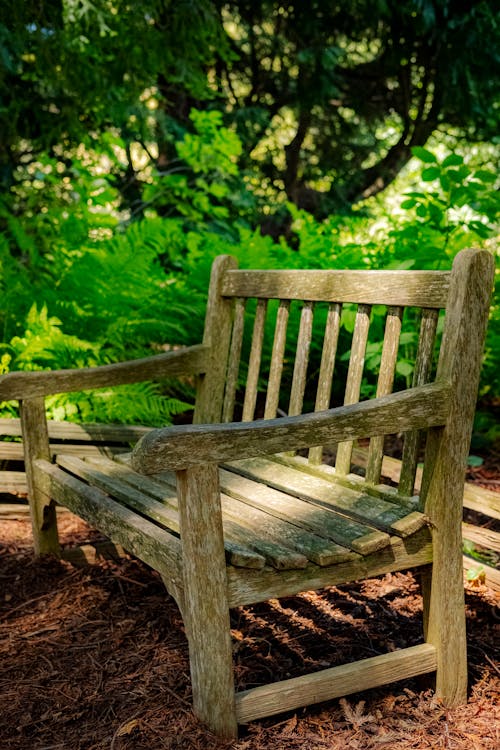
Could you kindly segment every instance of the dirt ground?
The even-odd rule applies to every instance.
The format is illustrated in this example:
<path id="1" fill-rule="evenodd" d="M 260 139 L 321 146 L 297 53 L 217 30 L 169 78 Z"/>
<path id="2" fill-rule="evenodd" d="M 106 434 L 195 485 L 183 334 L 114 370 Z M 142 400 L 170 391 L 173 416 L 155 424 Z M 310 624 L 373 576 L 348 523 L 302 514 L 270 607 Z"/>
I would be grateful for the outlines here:
<path id="1" fill-rule="evenodd" d="M 181 618 L 175 603 L 166 593 L 157 574 L 130 557 L 117 562 L 103 561 L 82 569 L 53 559 L 33 560 L 28 521 L 2 520 L 0 524 L 0 740 L 3 750 L 250 750 L 302 750 L 459 748 L 465 750 L 497 750 L 500 746 L 499 670 L 494 661 L 500 626 L 500 601 L 483 584 L 470 585 L 466 590 L 470 695 L 467 706 L 448 712 L 433 696 L 431 675 L 249 724 L 241 730 L 237 743 L 218 742 L 192 715 L 187 645 Z M 421 634 L 421 603 L 418 580 L 413 574 L 392 574 L 378 579 L 235 610 L 233 614 L 234 657 L 239 689 L 420 642 Z M 66 513 L 60 524 L 64 543 L 81 543 L 97 536 L 81 521 Z"/>

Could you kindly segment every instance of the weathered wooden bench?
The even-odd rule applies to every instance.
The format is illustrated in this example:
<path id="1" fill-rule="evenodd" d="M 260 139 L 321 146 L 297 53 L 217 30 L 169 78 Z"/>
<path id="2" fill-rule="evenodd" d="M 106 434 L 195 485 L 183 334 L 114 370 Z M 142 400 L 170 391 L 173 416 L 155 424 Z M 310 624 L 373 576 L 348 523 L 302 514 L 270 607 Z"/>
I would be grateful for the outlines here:
<path id="1" fill-rule="evenodd" d="M 450 707 L 466 700 L 466 660 L 461 541 L 462 494 L 493 276 L 493 259 L 487 252 L 467 250 L 457 255 L 451 272 L 387 271 L 237 271 L 234 259 L 222 255 L 213 264 L 203 344 L 148 359 L 85 370 L 10 373 L 0 378 L 0 399 L 19 399 L 35 552 L 59 554 L 55 502 L 66 506 L 157 570 L 180 606 L 188 635 L 194 710 L 220 736 L 236 736 L 238 723 L 436 670 L 436 692 Z M 229 608 L 417 566 L 422 570 L 424 613 L 422 644 L 316 673 L 234 693 Z M 155 429 L 142 436 L 131 454 L 103 455 L 81 450 L 51 453 L 43 399 L 48 394 L 186 374 L 199 376 L 193 425 Z M 387 307 L 375 399 L 359 401 L 373 304 Z M 341 331 L 342 306 L 357 305 L 342 407 L 330 408 L 334 368 Z M 401 329 L 415 318 L 419 309 L 419 330 L 412 386 L 393 393 Z M 405 434 L 401 474 L 397 488 L 380 484 L 384 435 Z M 353 440 L 370 438 L 365 477 L 351 473 Z M 269 376 L 264 388 L 259 374 L 269 332 L 272 340 Z M 315 376 L 317 385 L 314 411 L 302 415 L 306 380 L 309 392 Z M 422 438 L 426 439 L 420 496 L 413 494 Z M 292 357 L 287 344 L 287 324 L 294 315 L 300 317 Z M 308 365 L 311 346 L 323 348 L 318 373 L 311 373 Z M 337 445 L 335 467 L 322 462 L 322 446 Z M 281 386 L 284 367 L 293 369 L 289 395 Z M 264 393 L 263 419 L 255 419 L 259 393 Z M 243 392 L 241 421 L 233 422 L 239 394 Z M 444 309 L 444 332 L 436 336 L 440 311 Z M 288 414 L 277 419 L 278 409 Z"/>

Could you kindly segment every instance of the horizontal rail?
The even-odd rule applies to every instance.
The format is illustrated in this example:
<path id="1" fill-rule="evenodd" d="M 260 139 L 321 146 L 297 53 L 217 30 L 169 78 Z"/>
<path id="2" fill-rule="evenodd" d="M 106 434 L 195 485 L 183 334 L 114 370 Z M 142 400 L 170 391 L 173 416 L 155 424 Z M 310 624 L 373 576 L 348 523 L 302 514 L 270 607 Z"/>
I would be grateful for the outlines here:
<path id="1" fill-rule="evenodd" d="M 429 644 L 422 644 L 356 662 L 323 670 L 319 672 L 290 679 L 255 688 L 236 694 L 236 710 L 238 723 L 244 724 L 255 719 L 295 709 L 302 706 L 324 701 L 430 672 L 435 670 L 437 666 L 436 648 Z"/>
<path id="2" fill-rule="evenodd" d="M 160 378 L 200 373 L 206 371 L 208 347 L 201 345 L 196 345 L 184 349 L 160 354 L 149 357 L 111 364 L 87 368 L 29 372 L 17 371 L 8 373 L 0 377 L 0 401 L 19 400 L 59 393 L 106 387 Z"/>
<path id="3" fill-rule="evenodd" d="M 55 440 L 64 440 L 92 442 L 109 442 L 128 443 L 136 441 L 149 432 L 152 428 L 140 425 L 85 423 L 80 424 L 62 421 L 47 420 L 49 438 Z M 0 436 L 22 436 L 21 420 L 17 418 L 0 418 Z"/>
<path id="4" fill-rule="evenodd" d="M 132 465 L 135 470 L 147 474 L 157 473 L 167 468 L 179 470 L 202 463 L 219 462 L 264 455 L 376 435 L 390 434 L 411 429 L 420 429 L 444 424 L 448 415 L 449 386 L 442 383 L 433 383 L 393 394 L 381 398 L 310 414 L 254 422 L 211 425 L 182 426 L 153 430 L 140 440 L 132 453 Z"/>
<path id="5" fill-rule="evenodd" d="M 450 273 L 445 271 L 391 271 L 283 270 L 257 271 L 231 270 L 225 274 L 222 289 L 223 296 L 310 300 L 314 301 L 363 303 L 368 304 L 384 304 L 394 306 L 415 306 L 429 308 L 445 308 L 449 287 Z"/>

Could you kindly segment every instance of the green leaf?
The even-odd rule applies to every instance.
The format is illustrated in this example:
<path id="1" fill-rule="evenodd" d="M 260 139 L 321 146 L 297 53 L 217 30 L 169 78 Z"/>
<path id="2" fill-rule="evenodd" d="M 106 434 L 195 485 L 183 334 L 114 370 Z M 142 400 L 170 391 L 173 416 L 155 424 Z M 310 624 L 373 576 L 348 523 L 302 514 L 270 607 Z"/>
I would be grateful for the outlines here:
<path id="1" fill-rule="evenodd" d="M 481 457 L 474 455 L 469 455 L 467 461 L 468 466 L 474 467 L 478 467 L 482 465 L 484 461 Z"/>
<path id="2" fill-rule="evenodd" d="M 409 362 L 405 361 L 401 361 L 397 363 L 396 368 L 397 373 L 404 377 L 407 377 L 411 375 L 413 371 L 413 366 Z"/>
<path id="3" fill-rule="evenodd" d="M 457 166 L 462 164 L 464 160 L 462 156 L 458 155 L 459 154 L 452 153 L 445 158 L 441 166 L 444 167 Z"/>
<path id="4" fill-rule="evenodd" d="M 429 182 L 439 178 L 440 174 L 440 170 L 438 166 L 429 167 L 423 170 L 421 175 L 422 181 Z"/>
<path id="5" fill-rule="evenodd" d="M 419 146 L 414 146 L 411 150 L 414 156 L 418 158 L 425 163 L 437 163 L 437 157 L 433 153 L 428 150 L 424 148 Z"/>
<path id="6" fill-rule="evenodd" d="M 441 173 L 439 179 L 441 186 L 443 190 L 448 191 L 450 188 L 451 183 L 450 182 L 449 178 L 446 173 Z"/>
<path id="7" fill-rule="evenodd" d="M 477 179 L 484 183 L 493 183 L 497 180 L 497 175 L 490 171 L 481 169 L 474 172 L 473 176 Z"/>
<path id="8" fill-rule="evenodd" d="M 406 200 L 401 203 L 401 208 L 406 209 L 410 209 L 414 207 L 417 203 L 415 199 L 411 198 Z"/>
<path id="9" fill-rule="evenodd" d="M 466 577 L 468 581 L 480 580 L 484 578 L 485 574 L 485 570 L 483 566 L 479 564 L 479 566 L 467 569 Z"/>

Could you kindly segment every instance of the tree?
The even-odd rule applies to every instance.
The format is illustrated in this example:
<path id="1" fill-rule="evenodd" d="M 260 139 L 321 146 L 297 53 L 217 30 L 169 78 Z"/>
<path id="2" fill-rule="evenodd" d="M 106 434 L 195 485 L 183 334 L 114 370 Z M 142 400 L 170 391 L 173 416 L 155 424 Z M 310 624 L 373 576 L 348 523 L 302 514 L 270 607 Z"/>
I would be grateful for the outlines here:
<path id="1" fill-rule="evenodd" d="M 489 139 L 498 132 L 498 86 L 500 26 L 496 21 L 494 3 L 490 0 L 466 4 L 457 0 L 375 0 L 332 3 L 325 0 L 278 2 L 274 0 L 241 0 L 232 3 L 218 2 L 221 17 L 234 51 L 233 58 L 219 61 L 217 72 L 218 87 L 250 155 L 257 146 L 261 170 L 273 186 L 284 187 L 290 200 L 317 213 L 354 202 L 384 189 L 410 158 L 412 146 L 422 146 L 436 129 L 454 129 L 471 138 Z"/>
<path id="2" fill-rule="evenodd" d="M 164 81 L 182 91 L 183 95 L 207 101 L 211 95 L 206 80 L 206 69 L 214 61 L 215 47 L 223 58 L 224 39 L 215 9 L 211 3 L 203 0 L 46 0 L 42 4 L 36 0 L 4 0 L 0 5 L 0 176 L 5 188 L 13 184 L 15 168 L 43 150 L 63 154 L 81 143 L 104 150 L 102 135 L 105 130 L 112 129 L 123 138 L 128 162 L 122 176 L 124 188 L 135 177 L 129 146 L 136 141 L 146 147 L 152 141 L 161 142 L 165 136 L 164 109 L 157 109 L 152 101 Z"/>
<path id="3" fill-rule="evenodd" d="M 34 161 L 43 150 L 69 164 L 72 150 L 80 144 L 112 153 L 106 136 L 118 137 L 124 156 L 112 159 L 110 167 L 125 204 L 140 211 L 142 199 L 141 167 L 134 163 L 134 144 L 138 144 L 147 162 L 165 172 L 176 155 L 174 143 L 189 127 L 191 107 L 221 110 L 228 125 L 234 125 L 244 145 L 239 165 L 253 171 L 267 201 L 283 189 L 288 199 L 320 216 L 343 208 L 386 187 L 410 158 L 412 147 L 422 145 L 436 129 L 452 130 L 472 139 L 490 139 L 498 129 L 499 30 L 493 0 L 465 3 L 461 0 L 358 0 L 354 2 L 249 0 L 44 0 L 4 0 L 0 7 L 0 180 L 5 189 L 19 182 L 18 166 Z"/>

